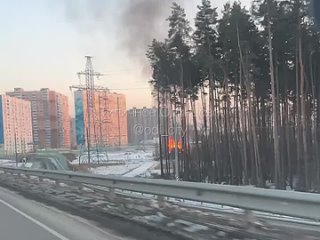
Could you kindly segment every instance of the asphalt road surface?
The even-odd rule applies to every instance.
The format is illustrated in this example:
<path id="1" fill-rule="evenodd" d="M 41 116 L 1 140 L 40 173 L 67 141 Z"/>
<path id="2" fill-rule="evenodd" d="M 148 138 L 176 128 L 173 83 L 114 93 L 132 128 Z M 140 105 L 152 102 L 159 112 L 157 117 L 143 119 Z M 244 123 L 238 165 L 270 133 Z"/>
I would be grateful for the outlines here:
<path id="1" fill-rule="evenodd" d="M 74 216 L 43 204 L 27 199 L 11 191 L 0 187 L 0 239 L 7 240 L 87 240 L 91 239 L 98 240 L 126 240 L 130 239 L 118 235 L 110 230 L 100 228 L 93 223 L 79 217 Z"/>

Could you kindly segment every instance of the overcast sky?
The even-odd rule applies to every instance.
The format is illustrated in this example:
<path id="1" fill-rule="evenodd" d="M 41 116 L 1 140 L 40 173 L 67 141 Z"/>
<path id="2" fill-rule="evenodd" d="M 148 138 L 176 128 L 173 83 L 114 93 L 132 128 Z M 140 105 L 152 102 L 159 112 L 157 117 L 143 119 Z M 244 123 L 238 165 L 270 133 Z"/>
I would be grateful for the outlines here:
<path id="1" fill-rule="evenodd" d="M 141 25 L 141 18 L 135 18 L 133 14 L 141 12 L 141 7 L 131 6 L 142 0 L 9 0 L 0 0 L 0 28 L 1 32 L 0 43 L 0 94 L 17 87 L 28 89 L 39 89 L 45 87 L 64 93 L 71 97 L 69 86 L 79 84 L 76 73 L 84 69 L 85 65 L 84 55 L 90 55 L 94 56 L 93 62 L 95 70 L 106 75 L 99 80 L 98 84 L 114 89 L 127 95 L 127 109 L 135 106 L 139 107 L 152 105 L 151 93 L 147 82 L 150 77 L 146 73 L 143 50 L 139 49 L 151 36 L 160 37 L 166 33 L 166 17 L 170 14 L 169 0 L 158 0 L 162 4 L 155 7 L 161 11 L 152 21 L 146 21 Z M 194 18 L 200 0 L 180 0 L 179 3 L 185 7 L 187 15 L 190 20 Z M 214 0 L 213 5 L 220 8 L 228 1 L 220 0 Z M 129 7 L 135 7 L 130 11 L 134 17 L 128 18 L 125 14 Z M 152 18 L 155 14 L 153 7 L 149 12 Z M 146 35 L 138 31 L 139 27 L 144 29 Z M 246 5 L 250 3 L 250 0 L 243 0 L 242 3 Z M 140 26 L 135 27 L 133 20 L 137 20 Z M 141 88 L 139 91 L 131 88 Z M 153 2 L 157 0 L 145 0 Z"/>

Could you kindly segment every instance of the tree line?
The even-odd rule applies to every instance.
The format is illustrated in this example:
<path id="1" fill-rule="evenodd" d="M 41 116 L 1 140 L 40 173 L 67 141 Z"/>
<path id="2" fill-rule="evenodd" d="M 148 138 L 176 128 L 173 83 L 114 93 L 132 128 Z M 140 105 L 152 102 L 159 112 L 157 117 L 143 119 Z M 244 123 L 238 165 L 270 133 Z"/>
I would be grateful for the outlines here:
<path id="1" fill-rule="evenodd" d="M 192 27 L 182 7 L 176 3 L 172 4 L 170 17 L 166 18 L 169 26 L 167 38 L 163 40 L 154 39 L 148 48 L 147 55 L 153 71 L 151 82 L 154 96 L 157 100 L 158 110 L 165 109 L 170 113 L 168 118 L 161 118 L 159 113 L 159 148 L 162 177 L 173 175 L 170 153 L 167 148 L 168 142 L 168 129 L 177 121 L 181 129 L 180 137 L 183 149 L 179 154 L 179 172 L 182 179 L 189 181 L 198 181 L 239 185 L 251 184 L 261 187 L 272 185 L 279 189 L 291 188 L 302 191 L 320 191 L 320 154 L 319 150 L 320 100 L 320 36 L 309 13 L 309 1 L 299 0 L 278 1 L 274 0 L 253 0 L 249 11 L 238 2 L 225 4 L 220 16 L 209 0 L 203 0 L 199 6 Z"/>

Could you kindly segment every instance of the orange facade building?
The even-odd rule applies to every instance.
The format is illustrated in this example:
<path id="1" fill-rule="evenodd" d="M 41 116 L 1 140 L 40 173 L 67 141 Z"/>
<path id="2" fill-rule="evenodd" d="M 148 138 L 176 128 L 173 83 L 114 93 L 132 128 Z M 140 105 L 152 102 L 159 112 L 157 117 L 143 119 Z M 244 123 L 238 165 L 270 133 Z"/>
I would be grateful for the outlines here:
<path id="1" fill-rule="evenodd" d="M 7 95 L 29 101 L 31 105 L 32 128 L 34 148 L 36 149 L 55 148 L 71 148 L 70 124 L 70 120 L 68 98 L 64 95 L 46 88 L 40 89 L 40 91 L 26 91 L 21 88 L 15 88 L 13 92 L 6 92 Z"/>
<path id="2" fill-rule="evenodd" d="M 92 147 L 97 146 L 119 146 L 128 144 L 127 129 L 126 102 L 125 95 L 111 92 L 107 90 L 101 91 L 93 91 L 89 103 L 89 107 L 88 109 L 87 92 L 84 90 L 75 91 L 75 114 L 76 136 L 78 145 L 85 145 L 87 142 L 88 136 L 90 136 L 90 143 Z M 88 120 L 90 116 L 90 122 Z"/>
<path id="3" fill-rule="evenodd" d="M 29 152 L 33 150 L 32 120 L 31 117 L 31 105 L 29 101 L 27 101 L 5 95 L 0 95 L 0 152 L 7 154 L 21 153 L 25 153 Z"/>

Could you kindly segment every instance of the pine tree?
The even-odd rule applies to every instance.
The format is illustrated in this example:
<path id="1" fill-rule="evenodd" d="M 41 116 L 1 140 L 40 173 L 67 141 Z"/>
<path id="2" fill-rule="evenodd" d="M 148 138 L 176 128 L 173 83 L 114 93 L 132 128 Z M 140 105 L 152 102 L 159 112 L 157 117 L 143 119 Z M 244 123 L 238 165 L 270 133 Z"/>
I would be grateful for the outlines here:
<path id="1" fill-rule="evenodd" d="M 215 128 L 214 119 L 212 115 L 212 111 L 214 103 L 213 95 L 214 87 L 214 66 L 216 66 L 218 61 L 218 56 L 217 33 L 216 29 L 218 24 L 216 9 L 211 7 L 211 4 L 209 0 L 203 0 L 201 5 L 198 6 L 198 10 L 195 20 L 195 31 L 193 35 L 193 39 L 195 44 L 195 54 L 194 59 L 201 72 L 201 79 L 199 87 L 201 90 L 202 110 L 203 114 L 204 134 L 205 137 L 203 142 L 205 145 L 205 158 L 206 160 L 204 168 L 208 172 L 204 174 L 208 176 L 211 182 L 213 179 L 213 162 L 216 162 L 216 159 L 211 157 L 213 155 L 216 141 L 213 138 L 212 144 L 209 144 L 208 134 L 208 122 L 206 98 L 206 94 L 205 89 L 208 81 L 209 90 L 209 106 L 210 136 L 215 137 Z"/>
<path id="2" fill-rule="evenodd" d="M 314 30 L 312 20 L 309 16 L 307 0 L 255 0 L 252 5 L 252 16 L 238 3 L 226 4 L 220 20 L 209 0 L 203 0 L 198 9 L 195 21 L 195 32 L 191 30 L 183 8 L 173 3 L 171 14 L 168 19 L 169 25 L 168 38 L 163 42 L 155 41 L 151 44 L 148 55 L 153 71 L 153 86 L 160 94 L 156 95 L 160 106 L 176 109 L 179 105 L 181 112 L 181 125 L 184 131 L 190 130 L 186 126 L 186 109 L 191 109 L 196 144 L 194 149 L 188 147 L 189 137 L 183 137 L 183 150 L 180 160 L 180 171 L 186 180 L 195 180 L 234 184 L 254 184 L 262 187 L 267 182 L 271 182 L 278 188 L 285 188 L 287 184 L 298 190 L 309 191 L 320 189 L 319 129 L 320 125 L 320 86 L 317 82 L 320 72 L 320 35 Z M 203 116 L 201 123 L 196 115 L 197 104 L 201 100 Z M 172 111 L 168 122 L 173 120 Z M 166 170 L 171 161 L 166 161 Z M 168 127 L 164 120 L 164 129 Z"/>
<path id="3" fill-rule="evenodd" d="M 183 167 L 185 173 L 183 178 L 188 179 L 189 175 L 190 164 L 188 160 L 189 158 L 187 155 L 187 141 L 185 133 L 187 129 L 186 124 L 186 99 L 187 95 L 186 90 L 193 88 L 193 84 L 189 77 L 191 73 L 189 67 L 193 65 L 190 61 L 191 56 L 189 43 L 191 42 L 190 33 L 191 29 L 184 10 L 181 6 L 173 2 L 171 14 L 168 19 L 169 24 L 168 39 L 168 46 L 171 53 L 174 58 L 173 65 L 178 76 L 174 83 L 174 88 L 179 90 L 176 93 L 174 105 L 173 108 L 176 114 L 180 111 L 181 121 L 181 131 L 179 135 L 181 136 L 183 150 L 181 155 L 182 159 L 179 160 L 179 172 Z"/>

